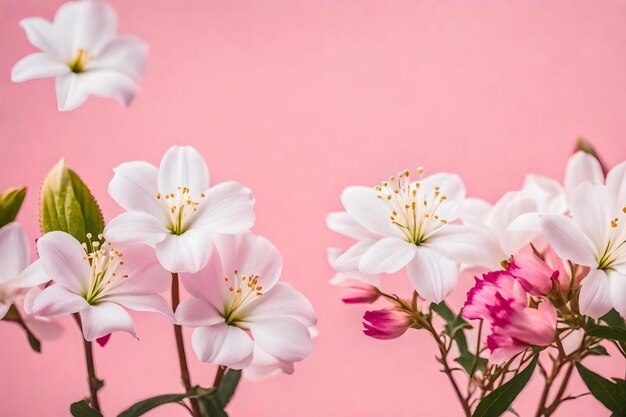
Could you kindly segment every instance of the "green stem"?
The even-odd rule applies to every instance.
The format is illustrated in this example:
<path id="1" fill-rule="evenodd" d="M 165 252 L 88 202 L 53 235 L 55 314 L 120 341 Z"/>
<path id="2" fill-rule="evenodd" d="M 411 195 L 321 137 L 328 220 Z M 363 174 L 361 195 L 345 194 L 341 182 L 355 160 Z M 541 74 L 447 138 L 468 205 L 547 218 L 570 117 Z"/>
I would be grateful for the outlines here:
<path id="1" fill-rule="evenodd" d="M 78 313 L 75 313 L 73 316 L 81 331 L 81 336 L 83 339 L 86 363 L 88 375 L 88 382 L 90 393 L 90 406 L 96 410 L 100 411 L 100 405 L 97 392 L 100 387 L 101 381 L 97 378 L 95 368 L 92 345 L 92 342 L 85 340 L 82 331 L 82 322 Z"/>
<path id="2" fill-rule="evenodd" d="M 181 378 L 187 392 L 189 392 L 192 388 L 191 380 L 187 360 L 183 339 L 182 328 L 180 325 L 174 324 L 174 330 L 178 354 L 180 371 L 181 371 Z M 175 311 L 180 302 L 178 273 L 172 273 L 171 300 L 172 298 L 172 310 Z M 190 398 L 190 402 L 192 407 L 194 417 L 201 417 L 200 407 L 196 398 Z"/>

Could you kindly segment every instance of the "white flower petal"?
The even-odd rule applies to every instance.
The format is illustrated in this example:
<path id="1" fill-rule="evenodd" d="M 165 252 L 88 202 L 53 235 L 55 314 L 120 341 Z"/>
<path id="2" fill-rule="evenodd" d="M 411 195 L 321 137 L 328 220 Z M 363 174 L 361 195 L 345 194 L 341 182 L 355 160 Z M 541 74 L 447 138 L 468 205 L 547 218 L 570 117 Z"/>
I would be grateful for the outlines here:
<path id="1" fill-rule="evenodd" d="M 169 232 L 161 222 L 156 218 L 149 214 L 141 212 L 128 212 L 120 215 L 111 220 L 105 228 L 104 232 L 105 238 L 109 241 L 114 243 L 127 242 L 139 242 L 153 245 L 164 240 L 168 236 L 170 236 Z"/>
<path id="2" fill-rule="evenodd" d="M 36 298 L 32 304 L 32 314 L 39 316 L 52 316 L 70 314 L 80 311 L 90 306 L 84 298 L 70 291 L 60 284 L 55 284 L 44 289 Z"/>
<path id="3" fill-rule="evenodd" d="M 63 37 L 68 47 L 72 51 L 83 49 L 94 55 L 98 55 L 105 46 L 114 39 L 117 31 L 117 17 L 115 12 L 111 6 L 104 2 L 98 1 L 71 1 L 62 5 L 55 14 L 54 25 L 60 31 L 59 35 Z"/>
<path id="4" fill-rule="evenodd" d="M 115 294 L 117 295 L 107 296 L 105 300 L 113 302 L 132 310 L 144 312 L 151 312 L 158 313 L 172 320 L 175 318 L 171 308 L 166 300 L 162 296 L 155 294 L 138 295 L 132 294 Z"/>
<path id="5" fill-rule="evenodd" d="M 151 246 L 143 244 L 122 244 L 113 246 L 122 253 L 124 264 L 119 266 L 117 272 L 120 275 L 127 275 L 128 278 L 118 280 L 107 289 L 107 295 L 117 294 L 132 295 L 148 295 L 162 292 L 168 290 L 171 284 L 171 274 L 162 268 L 156 257 L 155 251 Z"/>
<path id="6" fill-rule="evenodd" d="M 65 54 L 66 49 L 63 44 L 63 40 L 59 35 L 56 29 L 52 23 L 45 19 L 37 17 L 29 17 L 20 21 L 20 26 L 23 28 L 30 43 L 44 52 L 49 55 L 51 59 L 57 59 L 57 63 L 72 57 Z M 69 71 L 67 64 L 66 67 Z"/>
<path id="7" fill-rule="evenodd" d="M 117 304 L 112 302 L 103 302 L 96 305 L 92 305 L 88 308 L 84 309 L 80 313 L 84 336 L 87 341 L 92 341 L 116 331 L 124 331 L 129 333 L 136 337 L 136 333 L 134 324 L 130 315 L 124 308 Z"/>
<path id="8" fill-rule="evenodd" d="M 590 182 L 596 184 L 604 184 L 604 177 L 601 166 L 596 158 L 583 151 L 578 151 L 569 158 L 566 168 L 564 183 L 565 192 L 568 200 L 572 197 L 576 189 L 579 185 L 585 182 Z"/>
<path id="9" fill-rule="evenodd" d="M 626 161 L 619 164 L 612 169 L 607 175 L 606 181 L 606 185 L 608 189 L 610 194 L 620 206 L 619 209 L 622 209 L 626 204 Z"/>
<path id="10" fill-rule="evenodd" d="M 539 212 L 547 214 L 564 214 L 567 210 L 567 202 L 565 196 L 564 190 L 560 183 L 551 178 L 539 175 L 530 174 L 526 176 L 522 189 L 522 193 L 525 197 L 529 198 L 537 203 L 537 208 Z"/>
<path id="11" fill-rule="evenodd" d="M 480 230 L 469 226 L 454 224 L 448 224 L 431 237 L 425 246 L 433 247 L 438 250 L 448 257 L 458 262 L 464 263 L 474 266 L 478 265 L 488 267 L 493 267 L 493 254 L 501 255 L 501 251 L 498 244 L 492 239 Z M 506 257 L 502 257 L 500 261 L 505 260 Z"/>
<path id="12" fill-rule="evenodd" d="M 58 283 L 75 293 L 80 294 L 88 290 L 90 283 L 91 270 L 89 262 L 86 258 L 86 252 L 78 241 L 66 232 L 55 231 L 44 234 L 37 242 L 37 249 L 40 257 L 40 261 L 46 273 Z"/>
<path id="13" fill-rule="evenodd" d="M 603 270 L 592 269 L 582 282 L 579 299 L 579 307 L 581 313 L 597 319 L 607 313 L 613 307 L 611 295 L 611 280 Z"/>
<path id="14" fill-rule="evenodd" d="M 89 70 L 83 73 L 78 74 L 79 89 L 89 95 L 93 95 L 106 98 L 112 98 L 118 101 L 123 106 L 128 106 L 136 95 L 139 89 L 138 84 L 129 76 L 117 71 L 98 69 L 96 70 Z"/>
<path id="15" fill-rule="evenodd" d="M 224 282 L 225 273 L 223 269 L 219 252 L 217 250 L 213 250 L 205 267 L 197 273 L 193 274 L 181 274 L 180 279 L 182 284 L 190 295 L 203 300 L 211 304 L 216 308 L 223 309 L 223 297 L 229 294 L 227 283 Z M 228 274 L 232 274 L 231 270 Z"/>
<path id="16" fill-rule="evenodd" d="M 57 77 L 55 81 L 58 110 L 61 111 L 67 111 L 75 109 L 84 103 L 87 99 L 89 95 L 81 86 L 79 80 L 78 75 L 74 73 L 70 73 L 65 75 Z"/>
<path id="17" fill-rule="evenodd" d="M 123 208 L 128 211 L 138 211 L 150 214 L 165 224 L 170 221 L 170 216 L 167 205 L 162 199 L 157 199 L 158 192 L 158 169 L 153 165 L 149 163 L 141 161 L 136 161 L 121 164 L 114 169 L 114 175 L 109 184 L 108 191 L 112 198 Z"/>
<path id="18" fill-rule="evenodd" d="M 360 186 L 356 186 L 346 188 L 341 196 L 342 203 L 348 213 L 360 224 L 369 231 L 379 235 L 402 237 L 402 233 L 398 228 L 393 226 L 389 218 L 391 211 L 385 207 L 378 197 L 377 193 L 373 188 Z"/>
<path id="19" fill-rule="evenodd" d="M 198 201 L 200 194 L 206 191 L 209 187 L 209 173 L 208 168 L 204 160 L 197 150 L 190 146 L 172 146 L 165 154 L 162 159 L 159 167 L 158 182 L 158 187 L 161 194 L 165 194 L 172 193 L 176 194 L 178 187 L 185 187 L 189 188 L 194 200 Z"/>
<path id="20" fill-rule="evenodd" d="M 0 302 L 0 320 L 4 318 L 11 306 L 11 304 L 9 303 L 7 304 Z"/>
<path id="21" fill-rule="evenodd" d="M 209 327 L 224 322 L 224 319 L 213 305 L 202 299 L 196 298 L 189 298 L 182 301 L 177 308 L 175 314 L 177 323 L 184 326 L 193 327 Z"/>
<path id="22" fill-rule="evenodd" d="M 487 221 L 489 214 L 493 207 L 489 202 L 478 198 L 467 198 L 462 201 L 459 211 L 459 217 L 465 224 L 478 225 L 484 225 Z"/>
<path id="23" fill-rule="evenodd" d="M 148 45 L 136 37 L 130 36 L 119 36 L 106 45 L 102 51 L 90 65 L 89 68 L 100 69 L 107 69 L 121 72 L 136 80 L 140 80 L 144 74 L 148 49 Z"/>
<path id="24" fill-rule="evenodd" d="M 36 286 L 42 284 L 46 283 L 51 280 L 51 278 L 44 269 L 41 261 L 37 260 L 29 266 L 20 274 L 15 283 L 15 286 L 19 288 L 28 288 Z"/>
<path id="25" fill-rule="evenodd" d="M 335 212 L 328 214 L 326 222 L 328 228 L 333 231 L 356 240 L 377 240 L 380 236 L 371 232 L 365 228 L 359 223 L 347 212 Z"/>
<path id="26" fill-rule="evenodd" d="M 285 317 L 277 317 L 267 318 L 263 317 L 248 323 L 256 344 L 262 349 L 273 356 L 282 360 L 289 361 L 299 361 L 312 354 L 312 345 L 311 336 L 306 326 L 297 320 Z"/>
<path id="27" fill-rule="evenodd" d="M 243 374 L 246 379 L 256 382 L 259 382 L 284 373 L 284 374 L 291 375 L 294 371 L 294 362 L 283 361 L 271 355 L 255 345 L 253 355 L 253 359 L 249 366 L 243 370 Z"/>
<path id="28" fill-rule="evenodd" d="M 407 270 L 409 279 L 413 286 L 420 296 L 430 302 L 439 303 L 455 288 L 458 280 L 458 266 L 455 262 L 436 250 L 428 247 L 419 247 L 412 262 L 409 263 Z"/>
<path id="29" fill-rule="evenodd" d="M 192 222 L 190 227 L 195 228 L 204 228 L 208 231 L 217 233 L 234 234 L 246 231 L 253 225 L 255 217 L 253 209 L 254 203 L 254 199 L 250 189 L 234 181 L 220 183 L 208 189 L 204 194 L 204 198 L 200 198 L 200 205 Z"/>
<path id="30" fill-rule="evenodd" d="M 159 261 L 164 268 L 171 272 L 189 272 L 194 273 L 200 270 L 206 265 L 213 250 L 212 238 L 211 234 L 201 229 L 192 229 L 180 235 L 168 234 L 164 240 L 156 244 L 156 254 Z"/>
<path id="31" fill-rule="evenodd" d="M 282 258 L 276 247 L 267 239 L 261 236 L 250 233 L 246 233 L 238 235 L 223 235 L 215 237 L 215 244 L 220 255 L 224 272 L 231 277 L 233 272 L 236 268 L 239 276 L 259 275 L 258 285 L 263 287 L 263 291 L 267 291 L 272 288 L 279 278 L 282 270 Z"/>
<path id="32" fill-rule="evenodd" d="M 593 255 L 595 250 L 591 241 L 580 229 L 573 219 L 562 215 L 542 215 L 540 219 L 543 232 L 546 238 L 560 258 L 571 260 L 581 265 L 591 266 L 595 266 L 597 263 Z"/>
<path id="33" fill-rule="evenodd" d="M 264 293 L 262 297 L 255 302 L 248 305 L 241 313 L 241 317 L 254 317 L 253 320 L 262 319 L 270 320 L 275 317 L 289 317 L 297 320 L 307 327 L 315 326 L 317 321 L 315 312 L 311 303 L 306 297 L 289 284 L 281 282 L 276 284 L 270 291 Z"/>
<path id="34" fill-rule="evenodd" d="M 370 275 L 363 274 L 357 269 L 351 271 L 339 272 L 329 280 L 329 284 L 334 285 L 341 285 L 347 281 L 354 280 L 365 282 L 377 287 L 380 286 L 380 277 L 378 274 Z M 330 265 L 333 269 L 337 270 L 337 260 L 342 254 L 342 250 L 338 248 L 327 248 L 327 258 Z"/>
<path id="35" fill-rule="evenodd" d="M 388 237 L 380 240 L 372 245 L 361 257 L 359 263 L 359 270 L 363 273 L 367 274 L 386 273 L 395 273 L 408 264 L 414 257 L 417 249 L 416 245 L 394 237 Z"/>
<path id="36" fill-rule="evenodd" d="M 616 208 L 614 200 L 605 186 L 601 184 L 595 184 L 587 182 L 580 185 L 575 191 L 570 200 L 570 209 L 573 219 L 580 228 L 589 238 L 598 252 L 604 250 L 608 241 L 608 236 L 611 220 L 616 214 Z"/>
<path id="37" fill-rule="evenodd" d="M 509 225 L 507 229 L 509 231 L 515 232 L 522 231 L 541 231 L 540 212 L 528 212 L 522 214 L 513 220 Z M 560 214 L 559 212 L 554 214 Z"/>
<path id="38" fill-rule="evenodd" d="M 26 235 L 18 223 L 12 222 L 0 228 L 0 283 L 15 279 L 27 267 L 30 253 L 30 249 Z"/>
<path id="39" fill-rule="evenodd" d="M 23 58 L 14 65 L 11 71 L 11 80 L 14 82 L 21 82 L 33 79 L 40 78 L 55 77 L 71 73 L 69 67 L 66 65 L 53 60 L 46 53 L 32 53 Z"/>
<path id="40" fill-rule="evenodd" d="M 370 249 L 375 242 L 376 241 L 362 241 L 354 244 L 339 256 L 335 261 L 333 267 L 340 272 L 344 272 L 359 271 L 359 263 L 362 255 Z M 394 237 L 389 239 L 395 239 Z"/>
<path id="41" fill-rule="evenodd" d="M 208 327 L 199 327 L 194 330 L 192 336 L 192 347 L 197 356 L 201 361 L 230 367 L 252 359 L 253 346 L 253 342 L 249 335 L 243 330 L 237 327 L 227 325 L 225 322 Z"/>
<path id="42" fill-rule="evenodd" d="M 610 290 L 612 301 L 613 306 L 620 314 L 622 318 L 626 318 L 626 275 L 616 272 L 612 272 L 610 276 Z"/>

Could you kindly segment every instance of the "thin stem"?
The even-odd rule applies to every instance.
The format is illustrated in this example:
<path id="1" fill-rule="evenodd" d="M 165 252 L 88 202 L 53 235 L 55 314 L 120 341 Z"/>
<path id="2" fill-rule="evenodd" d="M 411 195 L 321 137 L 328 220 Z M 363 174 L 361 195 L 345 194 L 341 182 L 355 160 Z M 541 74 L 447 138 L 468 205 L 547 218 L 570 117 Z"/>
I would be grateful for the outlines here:
<path id="1" fill-rule="evenodd" d="M 213 387 L 217 388 L 219 385 L 223 376 L 228 368 L 228 367 L 220 365 L 219 365 L 217 370 L 213 384 Z"/>
<path id="2" fill-rule="evenodd" d="M 447 361 L 447 356 L 449 351 L 433 327 L 428 321 L 424 320 L 422 324 L 424 328 L 428 330 L 433 336 L 438 346 L 441 355 L 440 362 L 444 368 L 443 371 L 448 378 L 462 407 L 466 417 L 471 417 L 471 411 L 467 399 L 463 395 L 452 373 L 452 370 Z"/>
<path id="3" fill-rule="evenodd" d="M 100 382 L 96 375 L 93 355 L 92 342 L 85 340 L 83 336 L 86 365 L 88 374 L 88 381 L 90 392 L 90 406 L 96 410 L 100 411 L 100 406 L 97 392 L 99 388 Z M 82 323 L 79 315 L 76 312 L 73 316 L 81 331 L 81 337 L 82 335 Z"/>
<path id="4" fill-rule="evenodd" d="M 187 360 L 183 339 L 182 328 L 180 325 L 174 324 L 174 330 L 178 354 L 181 374 L 181 378 L 187 392 L 189 392 L 192 388 L 191 380 Z M 179 286 L 178 273 L 172 273 L 171 299 L 172 301 L 172 310 L 175 311 L 180 302 Z M 197 399 L 193 398 L 190 398 L 190 402 L 192 407 L 194 417 L 200 417 L 201 415 L 199 405 Z"/>
<path id="5" fill-rule="evenodd" d="M 545 411 L 545 416 L 548 417 L 552 415 L 557 408 L 563 401 L 563 396 L 573 371 L 574 366 L 573 362 L 570 362 L 560 387 L 555 398 L 551 404 L 547 408 Z"/>

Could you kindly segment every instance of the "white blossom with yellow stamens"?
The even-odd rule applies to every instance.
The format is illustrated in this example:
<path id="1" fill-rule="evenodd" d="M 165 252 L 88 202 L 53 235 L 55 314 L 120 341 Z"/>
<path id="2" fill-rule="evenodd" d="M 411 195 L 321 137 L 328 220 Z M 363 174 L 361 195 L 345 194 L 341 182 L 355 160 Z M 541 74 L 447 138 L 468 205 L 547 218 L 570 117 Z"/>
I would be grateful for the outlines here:
<path id="1" fill-rule="evenodd" d="M 109 185 L 109 193 L 117 203 L 128 211 L 110 221 L 103 233 L 110 242 L 140 242 L 154 246 L 161 265 L 170 272 L 196 272 L 205 266 L 213 249 L 212 241 L 214 234 L 235 234 L 248 230 L 254 222 L 253 198 L 250 190 L 239 183 L 231 181 L 209 187 L 209 171 L 201 155 L 191 146 L 175 146 L 166 151 L 159 168 L 142 161 L 123 163 L 114 169 L 115 174 Z"/>
<path id="2" fill-rule="evenodd" d="M 440 302 L 455 288 L 458 277 L 458 262 L 476 262 L 483 258 L 481 244 L 487 238 L 475 228 L 453 223 L 457 218 L 459 207 L 465 196 L 465 187 L 459 176 L 452 174 L 442 173 L 422 178 L 423 168 L 418 168 L 418 179 L 412 180 L 409 170 L 404 170 L 375 187 L 351 186 L 343 192 L 341 199 L 346 212 L 340 219 L 336 213 L 331 223 L 333 230 L 359 240 L 335 261 L 337 271 L 358 270 L 365 274 L 394 273 L 407 266 L 408 277 L 416 290 L 425 299 L 432 302 Z"/>
<path id="3" fill-rule="evenodd" d="M 277 283 L 283 266 L 279 252 L 269 240 L 251 233 L 235 235 L 222 235 L 215 239 L 216 248 L 206 268 L 194 275 L 182 274 L 182 283 L 192 297 L 181 302 L 176 312 L 177 322 L 182 325 L 196 328 L 192 336 L 193 349 L 200 360 L 237 369 L 241 369 L 255 364 L 255 354 L 258 358 L 256 365 L 272 363 L 267 372 L 282 368 L 285 373 L 293 369 L 293 363 L 302 360 L 311 353 L 312 346 L 310 329 L 316 325 L 315 313 L 308 299 L 287 283 Z"/>
<path id="4" fill-rule="evenodd" d="M 40 258 L 31 265 L 30 269 L 42 271 L 48 279 L 56 282 L 42 291 L 36 296 L 29 309 L 33 315 L 47 317 L 79 313 L 85 339 L 91 341 L 116 331 L 125 331 L 135 335 L 134 323 L 125 308 L 139 311 L 156 312 L 173 319 L 173 315 L 168 304 L 158 293 L 164 291 L 169 285 L 169 274 L 160 267 L 150 247 L 140 244 L 125 245 L 122 251 L 115 249 L 99 235 L 97 240 L 88 234 L 88 244 L 81 245 L 75 238 L 64 232 L 57 231 L 47 233 L 38 240 L 37 247 Z"/>
<path id="5" fill-rule="evenodd" d="M 122 36 L 117 34 L 117 17 L 114 10 L 103 1 L 89 0 L 81 1 L 70 1 L 62 5 L 57 12 L 53 22 L 37 17 L 25 18 L 19 23 L 25 31 L 29 41 L 42 51 L 27 55 L 13 66 L 11 74 L 12 81 L 20 82 L 38 78 L 55 77 L 58 109 L 64 111 L 75 109 L 84 103 L 90 95 L 114 98 L 126 107 L 138 92 L 137 81 L 143 76 L 148 48 L 144 42 L 132 36 Z"/>

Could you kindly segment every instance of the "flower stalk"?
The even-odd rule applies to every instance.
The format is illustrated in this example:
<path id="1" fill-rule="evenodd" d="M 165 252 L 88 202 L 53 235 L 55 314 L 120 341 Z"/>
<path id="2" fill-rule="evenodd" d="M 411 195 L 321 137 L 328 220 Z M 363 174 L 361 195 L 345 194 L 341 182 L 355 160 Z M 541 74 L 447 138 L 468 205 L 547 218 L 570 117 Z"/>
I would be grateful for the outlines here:
<path id="1" fill-rule="evenodd" d="M 96 375 L 94 359 L 92 346 L 92 342 L 87 340 L 83 337 L 84 350 L 88 376 L 88 382 L 90 393 L 90 404 L 92 408 L 99 411 L 101 410 L 98 396 L 98 390 L 102 387 L 102 382 Z M 82 322 L 79 314 L 75 313 L 73 316 L 82 332 Z"/>
<path id="2" fill-rule="evenodd" d="M 187 360 L 184 344 L 182 331 L 182 327 L 178 324 L 174 324 L 174 330 L 181 374 L 181 378 L 187 392 L 189 392 L 192 388 L 191 380 Z M 179 282 L 178 273 L 172 273 L 171 299 L 173 312 L 175 311 L 180 302 Z M 190 401 L 192 409 L 192 415 L 195 417 L 201 417 L 199 405 L 196 398 L 190 398 Z"/>

